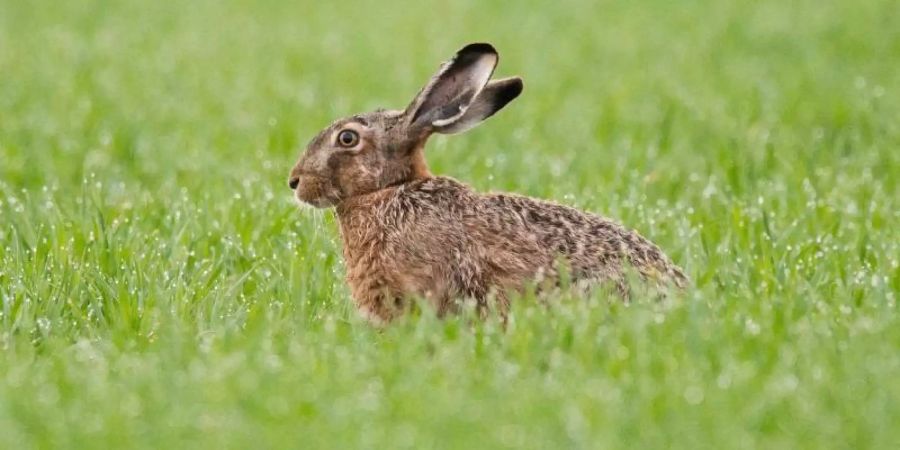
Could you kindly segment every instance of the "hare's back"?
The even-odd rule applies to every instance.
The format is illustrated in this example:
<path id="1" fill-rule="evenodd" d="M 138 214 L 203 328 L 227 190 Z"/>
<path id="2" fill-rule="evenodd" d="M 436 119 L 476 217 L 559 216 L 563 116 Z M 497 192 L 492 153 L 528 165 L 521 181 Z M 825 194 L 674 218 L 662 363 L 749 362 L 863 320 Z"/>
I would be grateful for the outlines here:
<path id="1" fill-rule="evenodd" d="M 513 194 L 489 194 L 481 197 L 480 206 L 482 218 L 480 222 L 486 225 L 485 236 L 504 236 L 504 240 L 523 240 L 533 242 L 532 250 L 537 254 L 531 257 L 543 261 L 554 261 L 563 256 L 576 277 L 620 277 L 626 264 L 635 268 L 644 275 L 654 275 L 662 274 L 680 281 L 683 276 L 656 245 L 634 231 L 627 229 L 615 221 L 570 207 L 551 202 Z"/>
<path id="2" fill-rule="evenodd" d="M 541 274 L 552 276 L 560 259 L 564 259 L 575 278 L 621 278 L 626 265 L 634 267 L 643 275 L 654 278 L 660 275 L 674 279 L 678 285 L 684 276 L 654 244 L 640 235 L 609 219 L 552 202 L 514 194 L 479 194 L 460 182 L 447 177 L 435 177 L 405 186 L 398 194 L 401 223 L 396 224 L 403 235 L 398 245 L 416 248 L 414 253 L 430 255 L 429 262 L 433 264 L 439 261 L 452 267 L 466 268 L 467 275 L 488 278 L 487 284 L 517 284 Z"/>

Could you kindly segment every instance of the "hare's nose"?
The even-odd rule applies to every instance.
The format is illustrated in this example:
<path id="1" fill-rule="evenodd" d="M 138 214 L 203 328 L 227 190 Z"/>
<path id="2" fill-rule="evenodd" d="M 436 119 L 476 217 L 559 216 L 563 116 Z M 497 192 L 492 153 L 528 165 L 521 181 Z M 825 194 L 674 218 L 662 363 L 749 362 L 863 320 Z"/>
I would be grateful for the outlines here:
<path id="1" fill-rule="evenodd" d="M 294 176 L 290 178 L 289 182 L 289 186 L 292 190 L 296 189 L 299 184 L 299 177 Z"/>

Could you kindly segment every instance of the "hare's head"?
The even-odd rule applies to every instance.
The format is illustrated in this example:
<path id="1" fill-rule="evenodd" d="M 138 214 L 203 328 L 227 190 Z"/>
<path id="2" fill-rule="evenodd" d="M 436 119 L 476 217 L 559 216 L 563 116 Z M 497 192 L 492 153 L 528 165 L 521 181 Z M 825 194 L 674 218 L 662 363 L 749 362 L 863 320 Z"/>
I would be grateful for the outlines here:
<path id="1" fill-rule="evenodd" d="M 432 133 L 457 133 L 470 129 L 502 108 L 521 93 L 523 87 L 521 79 L 516 77 L 489 81 L 498 61 L 498 54 L 490 44 L 478 43 L 468 45 L 457 52 L 454 58 L 443 64 L 438 72 L 404 110 L 379 110 L 338 120 L 318 134 L 310 143 L 290 174 L 289 185 L 299 200 L 318 207 L 331 207 L 347 198 L 429 176 L 423 153 L 425 142 Z"/>

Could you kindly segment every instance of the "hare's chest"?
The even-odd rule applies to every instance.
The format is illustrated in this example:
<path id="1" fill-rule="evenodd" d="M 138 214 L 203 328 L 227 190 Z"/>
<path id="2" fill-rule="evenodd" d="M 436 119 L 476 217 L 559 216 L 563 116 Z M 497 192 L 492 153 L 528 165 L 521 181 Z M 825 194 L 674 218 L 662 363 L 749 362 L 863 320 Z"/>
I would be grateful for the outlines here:
<path id="1" fill-rule="evenodd" d="M 454 289 L 452 281 L 453 267 L 445 253 L 437 250 L 439 246 L 437 242 L 427 242 L 432 238 L 437 238 L 436 233 L 423 240 L 413 226 L 386 228 L 373 227 L 364 232 L 344 230 L 344 255 L 348 283 L 354 298 L 359 301 L 372 296 L 394 299 L 422 298 L 431 301 L 438 310 L 442 310 L 442 302 L 449 297 Z"/>
<path id="2" fill-rule="evenodd" d="M 348 233 L 346 229 L 341 231 L 344 242 L 343 251 L 347 281 L 354 294 L 364 290 L 383 289 L 389 287 L 390 281 L 387 275 L 388 268 L 385 263 L 384 242 L 376 233 L 362 231 L 358 233 Z"/>

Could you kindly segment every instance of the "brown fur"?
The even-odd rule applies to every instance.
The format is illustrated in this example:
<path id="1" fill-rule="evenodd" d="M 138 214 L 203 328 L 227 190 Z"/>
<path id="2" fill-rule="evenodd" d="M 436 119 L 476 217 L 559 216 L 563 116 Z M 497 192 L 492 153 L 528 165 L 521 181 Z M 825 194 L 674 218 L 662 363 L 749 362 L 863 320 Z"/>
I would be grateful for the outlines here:
<path id="1" fill-rule="evenodd" d="M 498 56 L 488 44 L 473 44 L 462 49 L 424 88 L 405 111 L 378 111 L 337 121 L 314 138 L 291 174 L 291 184 L 299 200 L 321 207 L 335 206 L 340 225 L 348 281 L 357 309 L 374 323 L 387 323 L 404 313 L 407 298 L 415 296 L 429 300 L 440 316 L 458 310 L 460 299 L 473 299 L 482 311 L 494 306 L 505 315 L 509 291 L 520 291 L 532 283 L 538 288 L 559 284 L 561 266 L 568 269 L 570 281 L 589 285 L 611 281 L 627 297 L 626 268 L 632 266 L 643 279 L 684 287 L 688 278 L 652 242 L 610 220 L 558 204 L 512 194 L 480 194 L 454 179 L 431 176 L 424 158 L 424 145 L 432 132 L 461 132 L 493 114 L 521 92 L 521 80 L 515 78 L 488 82 Z M 344 129 L 359 133 L 359 143 L 352 148 L 341 148 L 335 137 Z M 487 304 L 490 298 L 497 299 L 495 306 Z"/>

